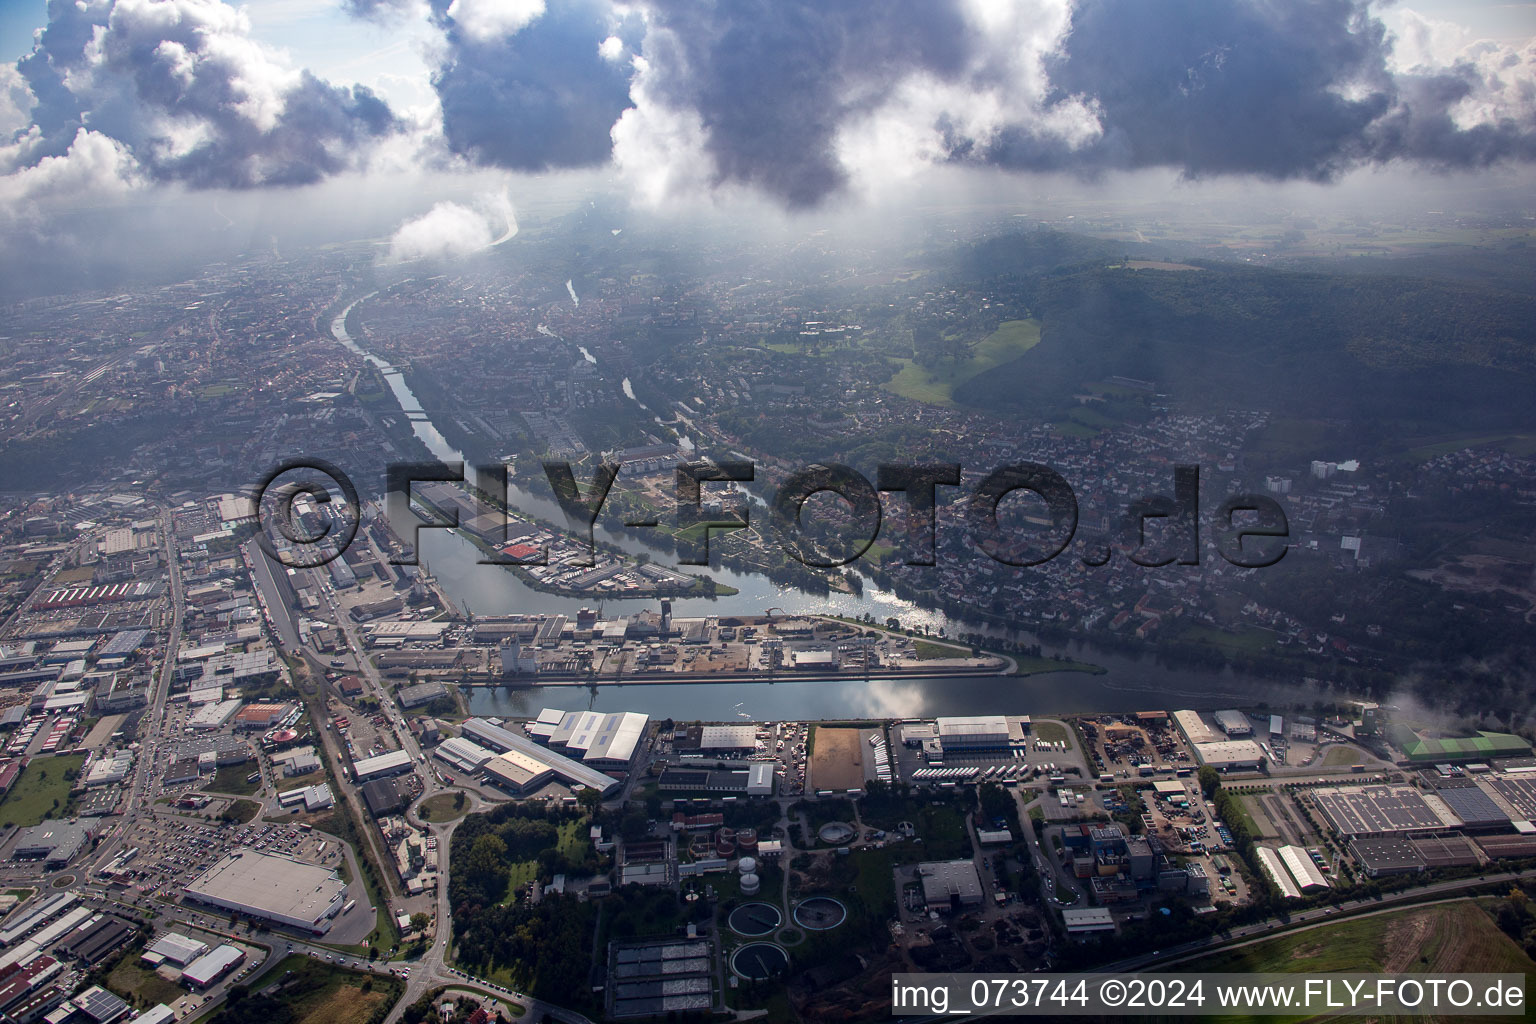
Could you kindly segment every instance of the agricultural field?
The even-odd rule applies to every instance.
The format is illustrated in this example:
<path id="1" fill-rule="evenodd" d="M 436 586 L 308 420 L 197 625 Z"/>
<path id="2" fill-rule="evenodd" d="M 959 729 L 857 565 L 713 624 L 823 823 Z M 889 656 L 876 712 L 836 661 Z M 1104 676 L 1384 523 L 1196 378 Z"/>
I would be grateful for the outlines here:
<path id="1" fill-rule="evenodd" d="M 1399 973 L 1501 972 L 1522 973 L 1536 971 L 1536 964 L 1507 936 L 1499 930 L 1491 916 L 1476 902 L 1466 900 L 1359 918 L 1297 932 L 1178 965 L 1180 972 L 1332 972 L 1349 971 Z"/>

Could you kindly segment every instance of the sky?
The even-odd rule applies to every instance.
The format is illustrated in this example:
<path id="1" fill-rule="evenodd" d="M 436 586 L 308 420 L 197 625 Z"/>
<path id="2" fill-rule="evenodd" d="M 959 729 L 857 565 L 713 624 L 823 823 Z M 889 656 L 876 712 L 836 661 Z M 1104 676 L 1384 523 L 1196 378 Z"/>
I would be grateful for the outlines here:
<path id="1" fill-rule="evenodd" d="M 1337 0 L 736 0 L 254 0 L 238 6 L 211 0 L 0 0 L 0 182 L 0 242 L 12 255 L 66 245 L 81 215 L 211 207 L 224 219 L 266 196 L 265 215 L 332 208 L 338 195 L 375 208 L 320 217 L 338 231 L 384 232 L 393 258 L 450 257 L 506 241 L 528 196 L 552 185 L 590 184 L 651 210 L 734 204 L 796 216 L 901 200 L 936 171 L 971 170 L 1029 187 L 1062 179 L 1112 190 L 1136 175 L 1149 182 L 1330 186 L 1387 171 L 1523 182 L 1536 162 L 1536 3 Z"/>

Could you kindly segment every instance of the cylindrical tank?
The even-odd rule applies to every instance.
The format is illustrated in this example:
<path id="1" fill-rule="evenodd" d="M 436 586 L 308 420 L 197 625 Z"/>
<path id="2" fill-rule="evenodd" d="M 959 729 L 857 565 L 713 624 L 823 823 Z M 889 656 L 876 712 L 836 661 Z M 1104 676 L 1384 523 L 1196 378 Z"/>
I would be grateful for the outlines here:
<path id="1" fill-rule="evenodd" d="M 735 830 L 729 827 L 721 827 L 716 834 L 716 854 L 721 857 L 728 857 L 736 852 L 736 835 Z"/>
<path id="2" fill-rule="evenodd" d="M 738 869 L 743 876 L 756 873 L 757 862 L 755 858 L 751 856 L 744 856 L 739 860 Z"/>
<path id="3" fill-rule="evenodd" d="M 748 873 L 741 876 L 740 883 L 740 889 L 742 894 L 748 896 L 758 895 L 760 888 L 760 881 L 758 876 L 754 873 Z"/>

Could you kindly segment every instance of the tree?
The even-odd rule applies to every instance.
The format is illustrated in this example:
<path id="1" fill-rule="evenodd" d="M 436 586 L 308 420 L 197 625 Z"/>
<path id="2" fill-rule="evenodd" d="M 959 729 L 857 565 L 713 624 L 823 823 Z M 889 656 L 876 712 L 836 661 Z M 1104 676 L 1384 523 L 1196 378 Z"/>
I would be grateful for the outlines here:
<path id="1" fill-rule="evenodd" d="M 1203 794 L 1207 799 L 1211 798 L 1220 785 L 1220 774 L 1213 766 L 1205 765 L 1199 769 L 1198 778 Z"/>
<path id="2" fill-rule="evenodd" d="M 601 794 L 594 788 L 589 787 L 580 791 L 577 796 L 579 804 L 590 813 L 601 801 Z"/>
<path id="3" fill-rule="evenodd" d="M 424 912 L 419 911 L 409 916 L 410 924 L 412 929 L 417 932 L 422 932 L 426 929 L 430 922 L 430 916 Z"/>

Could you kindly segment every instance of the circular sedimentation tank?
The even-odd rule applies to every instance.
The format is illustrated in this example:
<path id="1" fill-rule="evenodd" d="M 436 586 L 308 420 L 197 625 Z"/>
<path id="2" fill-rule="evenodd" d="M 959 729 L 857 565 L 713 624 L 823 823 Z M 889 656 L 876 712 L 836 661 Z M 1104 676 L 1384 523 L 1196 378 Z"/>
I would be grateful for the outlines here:
<path id="1" fill-rule="evenodd" d="M 816 896 L 802 902 L 794 908 L 793 916 L 797 924 L 811 930 L 828 930 L 838 927 L 846 920 L 847 912 L 843 904 L 834 898 L 823 896 Z"/>
<path id="2" fill-rule="evenodd" d="M 769 934 L 781 926 L 784 917 L 778 908 L 768 903 L 754 902 L 735 907 L 727 919 L 728 927 L 738 934 L 749 937 Z"/>
<path id="3" fill-rule="evenodd" d="M 730 964 L 732 971 L 740 977 L 750 980 L 763 980 L 782 973 L 787 969 L 789 962 L 788 953 L 776 944 L 765 942 L 755 942 L 741 946 L 732 954 Z"/>

